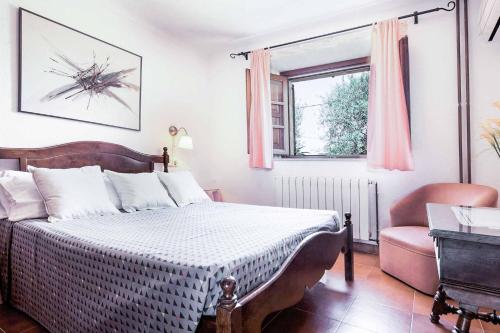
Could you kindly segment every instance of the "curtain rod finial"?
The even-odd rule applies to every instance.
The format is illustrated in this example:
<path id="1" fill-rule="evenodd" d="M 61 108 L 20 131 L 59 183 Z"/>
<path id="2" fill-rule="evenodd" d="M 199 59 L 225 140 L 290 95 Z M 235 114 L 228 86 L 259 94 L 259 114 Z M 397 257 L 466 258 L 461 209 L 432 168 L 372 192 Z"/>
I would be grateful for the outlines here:
<path id="1" fill-rule="evenodd" d="M 441 8 L 442 10 L 449 11 L 453 11 L 456 7 L 456 2 L 452 0 L 447 3 L 447 7 L 449 8 Z"/>
<path id="2" fill-rule="evenodd" d="M 248 54 L 251 52 L 241 52 L 239 53 L 230 53 L 230 58 L 234 59 L 238 56 L 242 56 L 245 57 L 245 60 L 248 60 Z"/>

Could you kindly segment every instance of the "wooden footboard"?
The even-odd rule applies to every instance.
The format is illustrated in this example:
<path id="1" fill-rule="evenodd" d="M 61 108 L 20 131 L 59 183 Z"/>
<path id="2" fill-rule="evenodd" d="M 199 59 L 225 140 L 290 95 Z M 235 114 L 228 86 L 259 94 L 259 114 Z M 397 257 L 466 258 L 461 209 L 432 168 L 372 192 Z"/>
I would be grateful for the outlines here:
<path id="1" fill-rule="evenodd" d="M 267 315 L 291 306 L 300 301 L 304 295 L 305 288 L 311 288 L 320 280 L 326 270 L 330 269 L 334 264 L 340 252 L 345 254 L 345 280 L 353 281 L 353 257 L 352 253 L 353 235 L 350 213 L 345 213 L 346 221 L 344 227 L 338 232 L 317 232 L 304 239 L 293 253 L 269 281 L 240 299 L 236 296 L 236 280 L 232 277 L 225 278 L 221 283 L 223 293 L 218 303 L 215 323 L 217 333 L 255 333 L 260 332 L 262 322 Z M 202 323 L 202 326 L 208 327 L 207 323 Z M 201 332 L 207 330 L 202 328 Z"/>

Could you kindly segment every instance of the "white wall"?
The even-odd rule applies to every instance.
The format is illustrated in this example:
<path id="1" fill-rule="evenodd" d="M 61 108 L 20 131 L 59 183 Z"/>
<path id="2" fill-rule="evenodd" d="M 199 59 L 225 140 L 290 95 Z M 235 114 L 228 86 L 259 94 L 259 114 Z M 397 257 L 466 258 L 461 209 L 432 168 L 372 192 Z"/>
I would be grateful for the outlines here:
<path id="1" fill-rule="evenodd" d="M 246 150 L 245 90 L 244 69 L 249 64 L 241 59 L 231 60 L 228 53 L 248 50 L 392 17 L 437 6 L 434 0 L 428 0 L 406 7 L 395 1 L 391 7 L 366 8 L 329 20 L 238 41 L 229 45 L 216 45 L 210 55 L 166 33 L 150 28 L 107 2 L 97 0 L 75 1 L 45 0 L 9 0 L 0 2 L 0 25 L 6 28 L 0 29 L 0 146 L 21 147 L 42 146 L 77 140 L 100 140 L 120 143 L 148 153 L 159 153 L 168 140 L 168 125 L 175 124 L 187 127 L 194 141 L 195 151 L 179 153 L 181 161 L 194 172 L 204 187 L 220 187 L 228 201 L 273 205 L 273 177 L 281 175 L 315 175 L 370 178 L 378 181 L 381 225 L 387 225 L 390 203 L 425 183 L 458 181 L 458 147 L 457 143 L 455 30 L 454 13 L 438 13 L 420 17 L 420 24 L 414 25 L 408 20 L 410 45 L 412 138 L 416 169 L 412 172 L 368 171 L 364 160 L 306 161 L 276 161 L 273 171 L 253 170 L 249 168 Z M 17 112 L 17 6 L 21 6 L 143 56 L 142 117 L 143 129 L 139 132 L 21 113 Z M 490 104 L 500 98 L 498 81 L 500 77 L 500 42 L 487 43 L 477 38 L 477 14 L 479 2 L 474 0 L 471 4 L 471 82 L 473 162 L 473 178 L 475 182 L 492 185 L 500 189 L 499 159 L 490 151 L 479 153 L 488 147 L 479 138 L 479 122 L 498 113 Z"/>
<path id="2" fill-rule="evenodd" d="M 470 9 L 470 18 L 471 22 L 470 29 L 470 62 L 471 70 L 470 74 L 471 94 L 471 136 L 472 158 L 472 182 L 493 186 L 500 192 L 500 159 L 492 150 L 480 136 L 481 132 L 481 123 L 488 118 L 500 118 L 500 109 L 495 109 L 492 105 L 494 101 L 500 101 L 500 35 L 497 34 L 494 42 L 487 42 L 485 37 L 478 38 L 479 32 L 478 20 L 479 2 L 472 2 Z"/>
<path id="3" fill-rule="evenodd" d="M 193 138 L 196 150 L 192 152 L 179 152 L 181 159 L 190 165 L 203 183 L 206 173 L 203 162 L 209 143 L 205 140 L 204 123 L 205 112 L 204 105 L 207 84 L 206 63 L 199 52 L 191 46 L 165 33 L 145 25 L 131 16 L 121 12 L 121 8 L 112 7 L 111 2 L 92 0 L 81 1 L 39 0 L 2 0 L 0 4 L 0 104 L 0 146 L 15 147 L 33 147 L 50 145 L 79 140 L 100 140 L 122 144 L 146 153 L 159 154 L 162 148 L 169 141 L 168 128 L 171 124 L 186 126 Z M 143 56 L 142 77 L 142 128 L 140 132 L 22 113 L 17 112 L 17 74 L 18 58 L 17 21 L 18 7 L 22 7 Z"/>
<path id="4" fill-rule="evenodd" d="M 454 13 L 440 13 L 421 17 L 419 25 L 413 25 L 412 21 L 408 19 L 408 28 L 411 69 L 411 114 L 413 149 L 415 161 L 415 172 L 368 171 L 364 160 L 304 161 L 275 161 L 275 168 L 271 171 L 249 169 L 246 151 L 245 95 L 244 68 L 249 64 L 243 59 L 232 60 L 228 56 L 229 52 L 248 50 L 309 36 L 412 12 L 418 8 L 408 7 L 378 8 L 348 15 L 349 19 L 340 18 L 321 23 L 242 41 L 233 45 L 228 45 L 211 58 L 210 75 L 212 90 L 212 104 L 211 113 L 214 120 L 212 132 L 215 140 L 212 150 L 214 157 L 212 163 L 214 171 L 213 182 L 223 189 L 225 197 L 232 201 L 262 204 L 273 204 L 273 177 L 281 175 L 314 175 L 370 178 L 378 181 L 381 225 L 387 225 L 389 207 L 394 200 L 424 184 L 435 182 L 458 182 L 458 146 L 457 141 L 455 23 Z M 421 1 L 420 9 L 435 8 L 435 1 Z"/>

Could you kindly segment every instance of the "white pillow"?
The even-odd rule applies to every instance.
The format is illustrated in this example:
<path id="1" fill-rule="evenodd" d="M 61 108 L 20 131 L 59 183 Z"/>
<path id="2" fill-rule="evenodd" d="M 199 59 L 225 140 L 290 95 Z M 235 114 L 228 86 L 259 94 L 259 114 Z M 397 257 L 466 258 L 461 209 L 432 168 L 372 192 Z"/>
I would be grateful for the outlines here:
<path id="1" fill-rule="evenodd" d="M 123 208 L 126 212 L 131 212 L 143 210 L 164 208 L 169 207 L 176 207 L 175 203 L 171 199 L 159 180 L 155 173 L 139 173 L 135 174 L 119 173 L 106 170 L 105 171 L 113 184 L 121 201 Z"/>
<path id="2" fill-rule="evenodd" d="M 109 197 L 103 177 L 99 166 L 86 166 L 88 167 L 65 169 L 57 169 L 31 168 L 35 182 L 40 193 L 44 199 L 48 214 L 51 222 L 64 219 L 71 219 L 89 217 L 119 213 L 118 209 L 114 206 Z"/>
<path id="3" fill-rule="evenodd" d="M 0 204 L 0 220 L 6 219 L 8 216 L 2 204 Z"/>
<path id="4" fill-rule="evenodd" d="M 8 217 L 5 209 L 2 203 L 5 199 L 2 198 L 3 194 L 3 191 L 0 190 L 0 219 L 4 219 Z M 0 177 L 2 177 L 5 171 L 4 170 L 0 170 Z"/>
<path id="5" fill-rule="evenodd" d="M 4 219 L 8 217 L 5 209 L 2 203 L 1 204 L 2 200 L 2 194 L 0 191 L 0 219 Z"/>
<path id="6" fill-rule="evenodd" d="M 31 174 L 27 172 L 15 171 L 9 171 L 11 170 L 2 172 L 3 176 L 0 179 L 0 200 L 1 204 L 5 210 L 5 215 L 12 221 L 18 221 L 33 218 L 43 218 L 47 217 L 47 213 L 43 199 L 39 193 Z M 4 219 L 6 217 L 2 215 Z"/>
<path id="7" fill-rule="evenodd" d="M 110 179 L 106 173 L 103 173 L 103 176 L 106 187 L 108 194 L 109 197 L 114 206 L 119 210 L 123 208 L 122 205 L 121 201 L 115 188 L 113 184 Z"/>
<path id="8" fill-rule="evenodd" d="M 199 185 L 189 171 L 179 171 L 171 173 L 160 172 L 156 172 L 160 180 L 165 186 L 171 196 L 180 208 L 189 204 L 202 202 L 210 199 L 203 189 Z"/>

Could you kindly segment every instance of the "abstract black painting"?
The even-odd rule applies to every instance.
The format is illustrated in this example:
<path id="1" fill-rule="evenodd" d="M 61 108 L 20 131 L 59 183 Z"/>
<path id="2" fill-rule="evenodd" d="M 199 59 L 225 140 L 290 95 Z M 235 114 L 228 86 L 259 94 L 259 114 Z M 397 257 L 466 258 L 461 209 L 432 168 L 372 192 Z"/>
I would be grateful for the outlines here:
<path id="1" fill-rule="evenodd" d="M 136 130 L 140 130 L 141 118 L 141 85 L 142 57 L 106 42 L 21 8 L 19 14 L 19 51 L 20 57 L 19 64 L 20 78 L 19 95 L 19 111 L 24 112 L 88 122 Z"/>

